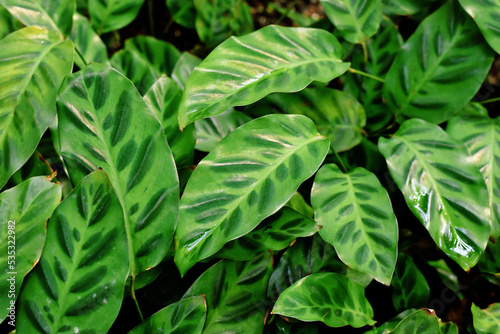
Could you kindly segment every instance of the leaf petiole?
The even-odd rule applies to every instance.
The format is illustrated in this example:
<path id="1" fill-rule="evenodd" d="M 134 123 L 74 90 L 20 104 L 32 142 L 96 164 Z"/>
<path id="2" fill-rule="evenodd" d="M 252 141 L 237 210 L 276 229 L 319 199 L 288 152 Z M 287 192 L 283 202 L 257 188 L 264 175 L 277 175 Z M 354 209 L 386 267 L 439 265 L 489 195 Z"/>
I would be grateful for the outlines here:
<path id="1" fill-rule="evenodd" d="M 361 75 L 378 81 L 384 83 L 385 83 L 385 80 L 381 78 L 370 74 L 356 69 L 350 68 L 347 70 L 352 73 Z"/>

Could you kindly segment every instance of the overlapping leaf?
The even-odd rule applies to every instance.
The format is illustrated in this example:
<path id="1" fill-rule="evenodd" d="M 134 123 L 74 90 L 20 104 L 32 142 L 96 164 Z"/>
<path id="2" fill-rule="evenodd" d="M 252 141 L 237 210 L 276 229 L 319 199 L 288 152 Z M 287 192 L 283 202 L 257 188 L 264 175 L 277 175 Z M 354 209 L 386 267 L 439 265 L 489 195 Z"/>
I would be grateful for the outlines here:
<path id="1" fill-rule="evenodd" d="M 73 60 L 73 47 L 71 41 L 64 41 L 59 33 L 36 27 L 27 27 L 11 34 L 0 41 L 0 81 L 2 85 L 0 92 L 0 153 L 0 189 L 6 183 L 10 176 L 24 164 L 34 152 L 43 134 L 56 115 L 55 101 L 57 91 L 64 77 L 71 72 Z"/>
<path id="2" fill-rule="evenodd" d="M 416 31 L 403 46 L 393 63 L 386 77 L 384 88 L 384 97 L 389 103 L 389 107 L 398 115 L 421 118 L 433 123 L 440 123 L 448 119 L 471 99 L 479 89 L 492 63 L 493 53 L 485 42 L 471 18 L 464 12 L 457 3 L 449 1 L 423 21 L 418 27 Z"/>
<path id="3" fill-rule="evenodd" d="M 159 75 L 150 65 L 147 61 L 135 53 L 128 50 L 120 50 L 111 56 L 111 65 L 125 76 L 131 80 L 141 95 L 145 95 L 159 77 Z"/>
<path id="4" fill-rule="evenodd" d="M 395 329 L 395 328 L 404 318 L 418 310 L 414 309 L 408 309 L 393 317 L 391 320 L 387 321 L 379 326 L 376 327 L 371 330 L 364 333 L 365 334 L 386 334 Z"/>
<path id="5" fill-rule="evenodd" d="M 267 282 L 272 270 L 272 257 L 269 252 L 265 252 L 248 262 L 239 262 L 223 260 L 214 265 L 201 275 L 193 284 L 182 298 L 204 294 L 209 308 L 203 334 L 213 333 L 258 334 L 263 333 L 264 319 L 268 308 L 265 298 Z"/>
<path id="6" fill-rule="evenodd" d="M 7 189 L 17 185 L 27 180 L 32 177 L 39 176 L 50 176 L 54 173 L 50 165 L 41 155 L 38 151 L 36 151 L 21 168 L 15 173 L 11 177 L 3 189 Z"/>
<path id="7" fill-rule="evenodd" d="M 108 32 L 119 29 L 124 27 L 134 20 L 145 0 L 88 0 L 88 10 L 92 24 L 99 35 Z"/>
<path id="8" fill-rule="evenodd" d="M 327 82 L 347 71 L 349 64 L 341 62 L 341 47 L 334 36 L 323 30 L 308 28 L 288 28 L 276 26 L 269 26 L 242 37 L 232 37 L 217 47 L 193 72 L 186 85 L 179 113 L 180 126 L 184 127 L 188 124 L 202 118 L 219 114 L 229 107 L 237 105 L 247 105 L 256 101 L 273 92 L 291 92 L 301 90 L 314 80 L 322 82 Z"/>
<path id="9" fill-rule="evenodd" d="M 366 325 L 372 325 L 376 322 L 373 319 L 373 311 L 368 301 L 364 295 L 364 287 L 358 283 L 340 274 L 334 273 L 318 273 L 306 277 L 299 280 L 281 294 L 274 307 L 272 313 L 295 318 L 304 321 L 321 321 L 331 327 L 340 327 L 348 325 L 357 328 Z"/>
<path id="10" fill-rule="evenodd" d="M 202 60 L 196 56 L 193 55 L 187 52 L 183 52 L 177 61 L 172 72 L 172 79 L 176 81 L 179 86 L 183 89 L 188 79 L 195 67 L 199 65 Z"/>
<path id="11" fill-rule="evenodd" d="M 171 75 L 173 69 L 181 54 L 172 44 L 149 36 L 140 35 L 125 41 L 125 49 L 130 51 L 144 60 L 148 63 L 150 67 L 154 69 L 157 73 L 162 74 Z"/>
<path id="12" fill-rule="evenodd" d="M 473 303 L 471 309 L 472 312 L 474 328 L 477 334 L 494 334 L 500 332 L 500 304 L 496 303 L 491 305 L 484 309 L 480 308 Z"/>
<path id="13" fill-rule="evenodd" d="M 106 333 L 116 317 L 120 308 L 123 296 L 125 281 L 129 272 L 127 245 L 123 211 L 119 201 L 104 171 L 96 171 L 85 178 L 59 206 L 49 221 L 47 239 L 40 262 L 27 280 L 20 297 L 16 331 L 23 333 L 93 332 L 98 333 Z"/>
<path id="14" fill-rule="evenodd" d="M 374 174 L 362 168 L 358 168 L 347 174 L 342 173 L 335 164 L 323 165 L 316 175 L 312 191 L 311 200 L 317 222 L 324 227 L 319 232 L 323 239 L 334 246 L 341 260 L 353 269 L 370 274 L 378 281 L 389 286 L 393 274 L 397 256 L 398 227 L 389 197 L 387 193 Z"/>
<path id="15" fill-rule="evenodd" d="M 432 9 L 433 2 L 438 2 L 435 0 L 422 0 L 418 1 L 408 0 L 382 0 L 383 6 L 383 11 L 389 14 L 394 15 L 411 15 L 418 18 L 422 16 L 422 14 L 426 14 Z"/>
<path id="16" fill-rule="evenodd" d="M 393 290 L 392 297 L 393 305 L 398 312 L 411 308 L 415 308 L 426 307 L 430 296 L 430 289 L 425 278 L 419 270 L 410 256 L 406 256 L 404 253 L 400 253 L 398 259 L 392 284 Z"/>
<path id="17" fill-rule="evenodd" d="M 185 27 L 190 28 L 194 28 L 194 23 L 196 15 L 196 10 L 194 4 L 194 0 L 166 0 L 167 7 L 175 22 Z"/>
<path id="18" fill-rule="evenodd" d="M 314 217 L 314 212 L 311 206 L 307 203 L 303 197 L 299 192 L 295 192 L 294 194 L 285 206 L 287 206 L 293 209 L 299 213 L 305 216 L 312 218 Z"/>
<path id="19" fill-rule="evenodd" d="M 500 235 L 500 118 L 490 119 L 486 112 L 485 116 L 455 117 L 449 121 L 446 131 L 454 138 L 465 144 L 474 162 L 481 172 L 485 180 L 488 190 L 489 203 L 491 218 L 491 237 L 496 241 Z"/>
<path id="20" fill-rule="evenodd" d="M 481 174 L 470 157 L 465 146 L 452 138 L 438 126 L 422 120 L 413 119 L 404 122 L 391 139 L 380 138 L 379 147 L 386 160 L 393 179 L 403 194 L 410 209 L 426 228 L 438 246 L 464 269 L 467 270 L 476 264 L 487 243 L 490 232 L 490 220 L 487 188 Z"/>
<path id="21" fill-rule="evenodd" d="M 174 161 L 161 126 L 156 117 L 141 97 L 130 81 L 108 66 L 94 63 L 84 69 L 66 78 L 61 88 L 58 103 L 59 130 L 61 142 L 62 155 L 72 180 L 76 185 L 86 174 L 100 167 L 107 173 L 124 209 L 132 276 L 156 265 L 166 256 L 171 244 L 178 215 L 179 188 Z"/>
<path id="22" fill-rule="evenodd" d="M 500 53 L 500 0 L 485 0 L 481 1 L 467 0 L 458 0 L 467 13 L 472 17 L 490 46 L 492 48 L 498 53 Z"/>
<path id="23" fill-rule="evenodd" d="M 176 231 L 176 246 L 175 261 L 182 275 L 198 261 L 212 255 L 219 250 L 229 241 L 246 234 L 256 227 L 263 219 L 275 212 L 289 200 L 300 184 L 315 172 L 323 160 L 328 150 L 328 140 L 317 133 L 312 121 L 302 115 L 269 115 L 250 122 L 236 129 L 220 142 L 216 148 L 198 164 L 187 184 L 182 197 L 179 224 Z"/>
<path id="24" fill-rule="evenodd" d="M 103 63 L 108 62 L 107 50 L 106 46 L 101 39 L 96 33 L 87 18 L 77 12 L 73 16 L 73 26 L 70 37 L 73 42 L 82 55 L 83 59 L 78 55 L 75 55 L 75 62 L 79 68 L 83 68 L 86 64 L 84 63 L 97 62 Z"/>
<path id="25" fill-rule="evenodd" d="M 206 317 L 207 307 L 205 299 L 203 296 L 194 296 L 182 300 L 166 307 L 157 312 L 130 332 L 132 334 L 145 334 L 158 333 L 181 334 L 201 334 L 205 323 Z"/>
<path id="26" fill-rule="evenodd" d="M 34 177 L 0 194 L 0 247 L 3 251 L 0 255 L 0 292 L 3 296 L 0 300 L 0 323 L 4 320 L 9 312 L 8 308 L 15 299 L 20 290 L 25 275 L 30 272 L 39 259 L 44 245 L 46 233 L 46 222 L 60 202 L 61 198 L 61 186 L 53 183 L 43 177 Z M 8 297 L 12 294 L 11 285 L 15 286 L 14 297 Z M 13 276 L 15 280 L 10 280 Z"/>
<path id="27" fill-rule="evenodd" d="M 22 27 L 22 23 L 16 19 L 2 6 L 0 6 L 0 39 L 2 39 L 9 34 L 21 28 Z"/>
<path id="28" fill-rule="evenodd" d="M 435 314 L 433 310 L 425 309 L 421 309 L 409 315 L 400 322 L 393 331 L 388 332 L 394 334 L 435 334 L 440 333 L 440 329 L 438 319 Z"/>

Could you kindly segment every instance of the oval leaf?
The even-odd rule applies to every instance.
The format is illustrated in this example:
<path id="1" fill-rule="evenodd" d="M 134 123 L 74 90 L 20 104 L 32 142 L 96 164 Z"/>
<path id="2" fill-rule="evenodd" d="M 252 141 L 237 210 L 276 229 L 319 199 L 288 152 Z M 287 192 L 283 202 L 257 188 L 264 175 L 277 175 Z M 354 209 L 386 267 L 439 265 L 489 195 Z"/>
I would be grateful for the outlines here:
<path id="1" fill-rule="evenodd" d="M 88 0 L 88 10 L 92 24 L 99 35 L 108 32 L 122 28 L 126 26 L 134 20 L 145 0 Z"/>
<path id="2" fill-rule="evenodd" d="M 72 180 L 76 185 L 86 174 L 100 167 L 108 174 L 119 199 L 124 209 L 132 276 L 156 265 L 167 255 L 171 243 L 178 216 L 179 194 L 178 180 L 172 155 L 160 124 L 131 82 L 109 66 L 93 63 L 82 70 L 66 78 L 60 90 L 58 101 L 59 130 L 62 155 Z"/>
<path id="3" fill-rule="evenodd" d="M 400 253 L 398 259 L 392 284 L 393 289 L 392 296 L 393 305 L 398 312 L 411 308 L 425 307 L 428 303 L 430 295 L 430 288 L 425 278 L 419 270 L 410 256 Z"/>
<path id="4" fill-rule="evenodd" d="M 17 324 L 17 332 L 26 333 L 88 332 L 106 333 L 111 326 L 119 311 L 123 296 L 125 283 L 129 270 L 126 235 L 122 207 L 104 171 L 96 171 L 84 179 L 58 207 L 49 221 L 47 239 L 41 260 L 26 282 L 20 296 Z"/>
<path id="5" fill-rule="evenodd" d="M 73 16 L 73 26 L 70 37 L 80 52 L 84 59 L 81 59 L 80 55 L 75 55 L 75 62 L 79 68 L 83 68 L 86 64 L 86 63 L 95 62 L 105 63 L 109 61 L 108 58 L 106 46 L 99 36 L 96 33 L 87 18 L 77 12 Z"/>
<path id="6" fill-rule="evenodd" d="M 270 115 L 250 122 L 238 128 L 221 141 L 217 147 L 197 166 L 189 180 L 182 197 L 179 223 L 176 233 L 176 246 L 175 261 L 182 275 L 198 261 L 212 255 L 223 247 L 225 243 L 249 232 L 265 218 L 275 212 L 289 200 L 300 184 L 315 172 L 324 159 L 328 150 L 328 140 L 318 134 L 313 122 L 304 116 L 296 115 Z"/>
<path id="7" fill-rule="evenodd" d="M 172 72 L 172 79 L 177 82 L 178 85 L 183 89 L 190 75 L 196 66 L 200 64 L 202 60 L 198 57 L 191 54 L 187 52 L 183 52 L 177 61 Z"/>
<path id="8" fill-rule="evenodd" d="M 473 321 L 474 328 L 477 334 L 494 334 L 500 332 L 500 303 L 496 303 L 491 305 L 484 309 L 480 308 L 474 304 L 472 304 L 471 311 L 472 311 Z"/>
<path id="9" fill-rule="evenodd" d="M 492 48 L 498 53 L 500 53 L 500 1 L 498 0 L 474 1 L 476 0 L 458 0 L 467 13 L 472 17 L 490 46 Z"/>
<path id="10" fill-rule="evenodd" d="M 388 332 L 394 334 L 432 334 L 441 333 L 439 324 L 438 319 L 433 311 L 428 309 L 421 309 L 409 315 L 400 322 L 393 331 Z"/>
<path id="11" fill-rule="evenodd" d="M 334 246 L 341 260 L 353 269 L 369 274 L 381 283 L 389 285 L 394 271 L 397 256 L 398 226 L 388 194 L 374 174 L 362 168 L 357 168 L 348 174 L 343 174 L 335 164 L 329 164 L 323 166 L 317 173 L 312 190 L 311 199 L 316 221 L 324 227 L 318 232 L 323 239 Z"/>
<path id="12" fill-rule="evenodd" d="M 412 119 L 404 122 L 391 139 L 380 138 L 379 147 L 386 160 L 393 179 L 403 194 L 408 205 L 417 218 L 422 222 L 438 246 L 466 271 L 475 265 L 486 246 L 490 232 L 490 221 L 487 189 L 483 177 L 470 157 L 464 145 L 453 139 L 438 126 L 419 119 Z"/>
<path id="13" fill-rule="evenodd" d="M 288 28 L 276 26 L 269 26 L 247 35 L 240 37 L 232 37 L 221 44 L 193 71 L 186 85 L 179 113 L 179 123 L 182 128 L 199 119 L 218 114 L 232 106 L 250 104 L 274 92 L 291 92 L 301 90 L 313 81 L 328 82 L 348 70 L 349 64 L 341 62 L 341 47 L 335 37 L 324 30 L 308 28 Z"/>
<path id="14" fill-rule="evenodd" d="M 147 61 L 135 53 L 128 50 L 121 50 L 113 54 L 110 61 L 111 62 L 111 66 L 120 72 L 132 81 L 141 95 L 145 95 L 159 77 L 159 75 L 150 65 Z"/>

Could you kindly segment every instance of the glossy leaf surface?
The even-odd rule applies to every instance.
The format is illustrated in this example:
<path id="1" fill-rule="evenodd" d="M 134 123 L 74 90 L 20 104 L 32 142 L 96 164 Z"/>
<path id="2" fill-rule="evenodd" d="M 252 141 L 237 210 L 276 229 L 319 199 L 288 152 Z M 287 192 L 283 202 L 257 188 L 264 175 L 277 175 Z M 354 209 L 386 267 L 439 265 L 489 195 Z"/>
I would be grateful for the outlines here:
<path id="1" fill-rule="evenodd" d="M 379 147 L 387 162 L 389 170 L 397 186 L 401 190 L 410 209 L 426 228 L 440 249 L 463 268 L 467 270 L 476 264 L 487 243 L 490 232 L 490 220 L 487 188 L 481 174 L 470 157 L 465 146 L 452 138 L 438 126 L 422 120 L 414 119 L 404 122 L 391 139 L 380 138 Z"/>
<path id="2" fill-rule="evenodd" d="M 295 318 L 304 321 L 321 321 L 331 327 L 340 327 L 348 325 L 357 328 L 366 325 L 372 325 L 376 322 L 373 319 L 373 311 L 368 301 L 364 295 L 364 287 L 358 283 L 342 275 L 335 273 L 318 273 L 306 277 L 299 280 L 281 294 L 274 306 L 272 313 Z"/>
<path id="3" fill-rule="evenodd" d="M 409 315 L 400 322 L 393 331 L 388 332 L 394 334 L 433 334 L 440 333 L 440 329 L 438 319 L 433 311 L 428 309 L 421 309 Z"/>
<path id="4" fill-rule="evenodd" d="M 157 312 L 131 331 L 130 334 L 145 334 L 158 333 L 181 334 L 187 333 L 192 334 L 201 334 L 206 319 L 207 307 L 205 299 L 203 296 L 194 296 L 182 300 L 166 307 Z"/>
<path id="5" fill-rule="evenodd" d="M 145 0 L 88 0 L 88 9 L 90 16 L 91 22 L 99 35 L 108 32 L 122 28 L 134 20 Z"/>
<path id="6" fill-rule="evenodd" d="M 490 46 L 492 48 L 498 53 L 500 53 L 500 0 L 486 0 L 482 1 L 466 0 L 458 0 L 466 12 L 472 17 Z"/>
<path id="7" fill-rule="evenodd" d="M 29 273 L 40 258 L 44 245 L 46 233 L 46 222 L 60 202 L 61 198 L 61 186 L 53 183 L 42 177 L 36 177 L 28 180 L 11 189 L 5 191 L 0 194 L 0 247 L 3 251 L 0 255 L 0 292 L 3 296 L 0 300 L 0 322 L 4 320 L 8 313 L 11 301 L 15 301 L 20 290 L 25 275 Z M 9 295 L 14 291 L 14 297 Z M 10 286 L 15 285 L 15 289 Z"/>
<path id="8" fill-rule="evenodd" d="M 222 248 L 224 244 L 251 231 L 265 218 L 274 213 L 289 200 L 300 184 L 315 172 L 323 160 L 328 150 L 328 140 L 318 134 L 313 122 L 304 116 L 296 115 L 270 115 L 250 122 L 238 128 L 221 141 L 215 149 L 199 163 L 189 180 L 182 197 L 179 224 L 176 231 L 176 246 L 175 261 L 182 275 L 197 262 L 213 254 Z"/>
<path id="9" fill-rule="evenodd" d="M 104 63 L 109 61 L 108 58 L 106 46 L 94 30 L 91 24 L 86 17 L 76 12 L 73 16 L 73 27 L 71 33 L 70 38 L 83 56 L 86 63 L 95 62 Z M 83 61 L 79 55 L 75 55 L 75 62 L 79 68 L 83 68 L 86 64 L 83 63 Z"/>
<path id="10" fill-rule="evenodd" d="M 473 303 L 471 309 L 472 312 L 474 328 L 477 334 L 494 334 L 500 332 L 500 304 L 496 303 L 491 305 L 484 309 L 480 308 Z"/>
<path id="11" fill-rule="evenodd" d="M 100 64 L 91 64 L 83 70 L 66 78 L 59 93 L 58 104 L 59 130 L 63 157 L 73 183 L 77 183 L 90 172 L 101 167 L 108 175 L 125 212 L 125 223 L 131 262 L 131 274 L 134 275 L 156 265 L 166 256 L 171 243 L 178 216 L 178 198 L 179 194 L 178 181 L 174 161 L 162 129 L 156 117 L 129 80 L 108 66 Z M 144 197 L 146 190 L 149 195 Z"/>
<path id="12" fill-rule="evenodd" d="M 159 75 L 150 65 L 147 61 L 135 53 L 128 50 L 121 50 L 112 55 L 110 62 L 112 66 L 126 77 L 131 80 L 141 95 L 145 95 L 159 77 Z"/>
<path id="13" fill-rule="evenodd" d="M 238 262 L 226 260 L 221 261 L 211 267 L 196 280 L 186 293 L 183 298 L 205 294 L 208 308 L 206 322 L 203 332 L 205 334 L 213 333 L 258 334 L 263 332 L 264 319 L 268 306 L 265 299 L 267 281 L 272 270 L 272 257 L 270 252 L 265 252 L 252 260 L 245 262 Z"/>
<path id="14" fill-rule="evenodd" d="M 365 332 L 365 334 L 386 334 L 395 329 L 395 328 L 404 318 L 418 310 L 414 309 L 408 309 L 400 313 L 391 319 L 376 327 L 369 331 Z"/>
<path id="15" fill-rule="evenodd" d="M 40 261 L 34 271 L 28 278 L 20 296 L 17 330 L 22 333 L 32 333 L 87 332 L 103 333 L 107 332 L 117 315 L 121 305 L 125 283 L 129 270 L 126 235 L 122 207 L 104 171 L 96 171 L 85 178 L 59 206 L 48 223 L 47 241 Z"/>
<path id="16" fill-rule="evenodd" d="M 0 93 L 0 154 L 0 189 L 6 183 L 10 176 L 24 164 L 34 152 L 42 136 L 56 115 L 55 101 L 57 91 L 64 77 L 71 72 L 73 57 L 73 47 L 71 41 L 64 41 L 58 33 L 35 27 L 27 27 L 11 34 L 0 41 L 0 80 L 3 84 Z"/>
<path id="17" fill-rule="evenodd" d="M 400 253 L 398 259 L 392 284 L 393 289 L 392 296 L 392 300 L 396 311 L 401 312 L 410 308 L 415 308 L 426 307 L 428 303 L 430 295 L 430 288 L 425 278 L 419 270 L 410 256 Z"/>
<path id="18" fill-rule="evenodd" d="M 157 73 L 169 75 L 171 74 L 174 67 L 181 54 L 172 44 L 149 36 L 140 35 L 125 41 L 125 49 L 130 51 L 145 60 Z"/>
<path id="19" fill-rule="evenodd" d="M 322 238 L 334 246 L 340 259 L 350 267 L 356 270 L 369 274 L 381 283 L 389 285 L 393 274 L 397 256 L 398 226 L 388 194 L 374 174 L 362 168 L 357 168 L 346 175 L 334 164 L 327 164 L 320 169 L 315 178 L 311 196 L 312 205 L 315 212 L 315 220 L 324 227 L 318 232 Z"/>
<path id="20" fill-rule="evenodd" d="M 172 79 L 177 82 L 178 85 L 183 89 L 190 75 L 196 66 L 200 64 L 202 60 L 198 57 L 187 52 L 183 52 L 177 61 L 172 71 Z"/>
<path id="21" fill-rule="evenodd" d="M 291 92 L 301 90 L 314 80 L 322 82 L 327 82 L 347 71 L 349 64 L 341 62 L 341 49 L 340 45 L 334 36 L 323 30 L 307 28 L 288 28 L 276 26 L 269 26 L 242 37 L 232 37 L 217 47 L 193 72 L 186 85 L 179 113 L 180 126 L 183 127 L 196 120 L 221 113 L 229 107 L 237 105 L 247 105 L 256 101 L 273 92 Z"/>
<path id="22" fill-rule="evenodd" d="M 447 120 L 476 94 L 492 63 L 492 53 L 471 18 L 454 2 L 446 2 L 443 6 L 426 18 L 403 46 L 393 63 L 386 77 L 384 88 L 384 97 L 389 103 L 389 108 L 399 116 L 418 117 L 437 124 Z"/>

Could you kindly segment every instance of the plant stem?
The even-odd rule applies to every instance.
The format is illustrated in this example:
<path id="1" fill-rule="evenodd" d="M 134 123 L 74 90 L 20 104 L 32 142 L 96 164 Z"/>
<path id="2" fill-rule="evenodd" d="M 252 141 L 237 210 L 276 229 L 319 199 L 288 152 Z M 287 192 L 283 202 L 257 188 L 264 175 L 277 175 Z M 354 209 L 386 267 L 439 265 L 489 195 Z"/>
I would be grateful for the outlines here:
<path id="1" fill-rule="evenodd" d="M 286 17 L 295 6 L 298 2 L 300 0 L 295 0 L 287 9 L 281 16 L 275 24 L 278 25 L 280 24 L 282 20 Z"/>
<path id="2" fill-rule="evenodd" d="M 361 75 L 383 83 L 385 82 L 385 80 L 381 78 L 370 74 L 362 71 L 351 68 L 349 68 L 348 71 L 352 73 Z"/>
<path id="3" fill-rule="evenodd" d="M 141 319 L 141 322 L 145 321 L 144 320 L 141 310 L 135 295 L 135 277 L 136 276 L 132 275 L 131 284 L 131 296 L 134 301 L 138 312 Z"/>
<path id="4" fill-rule="evenodd" d="M 364 42 L 361 42 L 362 50 L 363 50 L 364 60 L 365 64 L 368 60 L 368 54 L 367 49 L 366 42 L 362 41 Z"/>
<path id="5" fill-rule="evenodd" d="M 348 173 L 348 171 L 342 160 L 336 151 L 332 146 L 331 149 L 333 152 L 335 156 L 338 161 L 340 166 L 344 173 Z"/>
<path id="6" fill-rule="evenodd" d="M 88 64 L 82 54 L 78 48 L 78 47 L 75 46 L 75 50 L 78 55 L 81 59 L 84 64 L 87 65 L 88 65 Z"/>
<path id="7" fill-rule="evenodd" d="M 497 98 L 488 99 L 480 102 L 480 104 L 486 104 L 494 102 L 500 101 L 500 97 L 495 97 Z"/>

